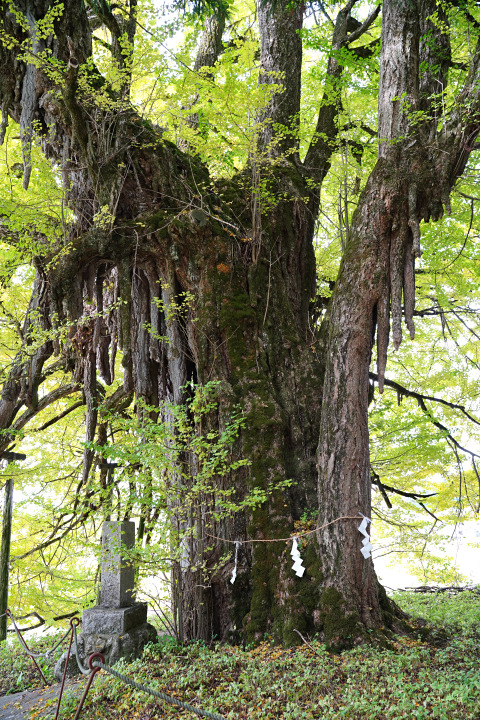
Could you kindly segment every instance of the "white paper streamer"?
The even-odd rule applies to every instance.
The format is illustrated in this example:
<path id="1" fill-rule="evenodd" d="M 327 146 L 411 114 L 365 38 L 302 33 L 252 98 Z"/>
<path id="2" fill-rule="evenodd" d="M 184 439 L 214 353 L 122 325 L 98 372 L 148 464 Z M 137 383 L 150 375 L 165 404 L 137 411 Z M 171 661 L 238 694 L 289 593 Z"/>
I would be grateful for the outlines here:
<path id="1" fill-rule="evenodd" d="M 371 556 L 371 551 L 373 547 L 370 541 L 370 538 L 366 528 L 371 521 L 370 519 L 360 513 L 363 519 L 358 529 L 364 536 L 362 543 L 363 546 L 360 551 L 365 559 Z"/>
<path id="2" fill-rule="evenodd" d="M 237 574 L 238 551 L 240 547 L 241 543 L 240 541 L 235 541 L 235 565 L 233 570 L 232 573 L 230 581 L 232 585 L 235 582 Z"/>
<path id="3" fill-rule="evenodd" d="M 302 577 L 305 571 L 305 569 L 302 564 L 302 560 L 299 552 L 297 539 L 295 536 L 292 543 L 291 556 L 294 561 L 292 568 L 295 572 L 298 577 Z"/>

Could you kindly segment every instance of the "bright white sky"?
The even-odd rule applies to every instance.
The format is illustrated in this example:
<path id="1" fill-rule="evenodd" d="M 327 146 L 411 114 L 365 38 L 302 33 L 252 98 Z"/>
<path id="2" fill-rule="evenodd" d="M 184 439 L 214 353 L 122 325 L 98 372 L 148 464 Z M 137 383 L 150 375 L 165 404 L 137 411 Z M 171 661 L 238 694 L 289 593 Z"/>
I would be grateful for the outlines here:
<path id="1" fill-rule="evenodd" d="M 468 546 L 472 543 L 478 543 L 480 539 L 480 521 L 463 524 L 463 537 L 455 537 L 450 544 L 450 555 L 459 572 L 467 576 L 469 584 L 480 584 L 480 548 Z M 404 565 L 399 560 L 396 564 L 391 555 L 380 557 L 374 560 L 375 569 L 382 584 L 391 589 L 420 586 L 426 584 L 410 574 Z M 446 535 L 452 532 L 452 528 L 446 528 Z"/>

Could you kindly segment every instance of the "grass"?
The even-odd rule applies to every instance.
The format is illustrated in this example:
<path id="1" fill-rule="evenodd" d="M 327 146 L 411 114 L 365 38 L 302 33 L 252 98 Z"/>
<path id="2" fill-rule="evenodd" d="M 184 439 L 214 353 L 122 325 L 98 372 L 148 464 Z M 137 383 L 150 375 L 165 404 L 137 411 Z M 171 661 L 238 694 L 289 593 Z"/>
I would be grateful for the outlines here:
<path id="1" fill-rule="evenodd" d="M 473 592 L 465 591 L 452 596 L 445 593 L 429 593 L 399 592 L 394 595 L 394 599 L 402 608 L 406 612 L 414 618 L 424 618 L 436 626 L 454 633 L 464 633 L 468 634 L 480 629 L 480 598 L 479 591 Z"/>
<path id="2" fill-rule="evenodd" d="M 401 593 L 395 599 L 415 618 L 422 617 L 448 635 L 441 647 L 431 645 L 419 638 L 398 637 L 392 650 L 364 646 L 337 656 L 327 653 L 322 643 L 312 639 L 311 645 L 286 650 L 272 644 L 268 638 L 257 647 L 245 649 L 222 645 L 208 647 L 200 643 L 181 645 L 168 638 L 147 647 L 142 660 L 116 665 L 119 671 L 140 682 L 204 709 L 219 713 L 230 720 L 338 720 L 403 720 L 480 720 L 480 597 L 466 592 L 452 598 Z M 157 718 L 193 719 L 197 715 L 151 699 L 101 672 L 90 692 L 81 720 L 96 720 L 101 716 L 112 720 L 153 720 Z M 67 709 L 61 714 L 64 720 L 73 718 L 74 712 Z"/>

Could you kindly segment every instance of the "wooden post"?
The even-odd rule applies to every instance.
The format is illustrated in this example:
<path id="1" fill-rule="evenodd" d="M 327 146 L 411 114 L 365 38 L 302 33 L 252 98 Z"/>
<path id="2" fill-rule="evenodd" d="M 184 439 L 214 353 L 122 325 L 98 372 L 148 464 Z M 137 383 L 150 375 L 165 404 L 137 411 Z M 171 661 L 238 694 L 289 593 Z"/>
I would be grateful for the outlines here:
<path id="1" fill-rule="evenodd" d="M 0 560 L 0 642 L 6 640 L 7 634 L 7 618 L 5 615 L 8 605 L 9 573 L 10 553 L 11 536 L 13 515 L 13 497 L 14 483 L 13 478 L 7 478 L 5 488 L 3 517 Z M 14 460 L 23 460 L 27 457 L 22 454 L 9 452 L 5 452 L 1 459 L 6 460 L 7 464 Z"/>
<path id="2" fill-rule="evenodd" d="M 8 478 L 6 482 L 4 500 L 3 518 L 0 563 L 0 642 L 6 640 L 7 634 L 7 618 L 5 615 L 8 605 L 9 569 L 11 533 L 12 525 L 13 501 L 13 478 Z"/>

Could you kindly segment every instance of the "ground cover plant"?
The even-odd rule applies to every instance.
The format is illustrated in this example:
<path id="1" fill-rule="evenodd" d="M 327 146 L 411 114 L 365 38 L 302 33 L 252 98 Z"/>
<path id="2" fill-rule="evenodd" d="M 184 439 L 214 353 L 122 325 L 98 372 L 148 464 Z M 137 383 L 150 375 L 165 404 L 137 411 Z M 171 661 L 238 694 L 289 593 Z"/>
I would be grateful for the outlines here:
<path id="1" fill-rule="evenodd" d="M 17 637 L 8 639 L 8 644 L 3 642 L 0 646 L 0 696 L 37 688 L 43 685 L 37 669 L 29 656 L 27 656 Z M 34 653 L 44 653 L 53 647 L 61 637 L 62 631 L 57 632 L 32 639 L 28 638 L 28 646 Z M 55 682 L 53 672 L 55 664 L 64 650 L 63 644 L 48 656 L 36 659 L 49 683 Z"/>
<path id="2" fill-rule="evenodd" d="M 119 662 L 117 669 L 131 678 L 209 711 L 240 720 L 280 720 L 395 719 L 475 720 L 480 718 L 480 654 L 479 643 L 480 597 L 474 593 L 464 592 L 455 597 L 426 597 L 413 593 L 399 593 L 395 600 L 411 614 L 415 631 L 412 636 L 396 638 L 390 647 L 361 646 L 339 654 L 328 653 L 323 644 L 314 639 L 307 645 L 286 649 L 273 644 L 268 637 L 257 646 L 244 648 L 220 644 L 208 646 L 200 642 L 181 644 L 170 638 L 163 638 L 159 644 L 148 646 L 142 659 L 129 664 Z M 86 720 L 102 717 L 117 719 L 153 720 L 157 718 L 195 718 L 193 714 L 165 704 L 152 702 L 145 694 L 134 691 L 116 679 L 100 673 L 81 716 Z M 63 717 L 72 719 L 75 711 L 67 709 Z M 425 619 L 433 632 L 425 634 Z"/>

